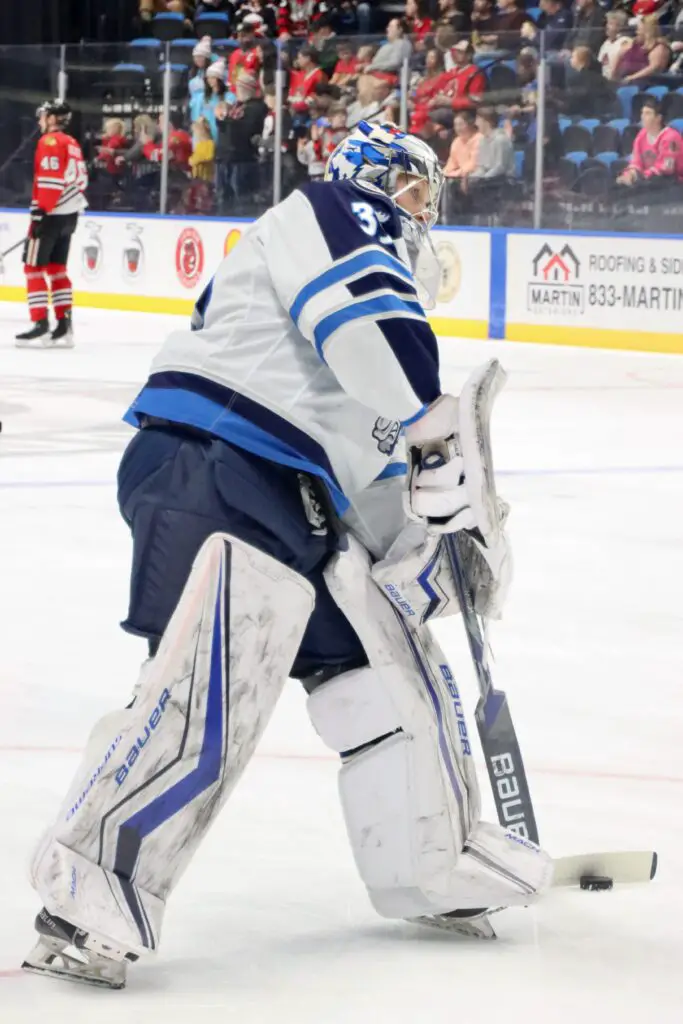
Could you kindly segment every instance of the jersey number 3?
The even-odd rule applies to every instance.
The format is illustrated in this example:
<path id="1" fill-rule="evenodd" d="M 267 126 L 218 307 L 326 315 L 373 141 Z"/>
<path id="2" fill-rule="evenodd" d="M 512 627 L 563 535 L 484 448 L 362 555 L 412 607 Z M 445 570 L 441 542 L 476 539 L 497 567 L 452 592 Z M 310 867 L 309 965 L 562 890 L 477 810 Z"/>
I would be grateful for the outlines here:
<path id="1" fill-rule="evenodd" d="M 385 245 L 390 245 L 394 242 L 390 236 L 382 232 L 376 212 L 370 204 L 365 202 L 354 202 L 351 206 L 352 212 L 358 220 L 360 226 L 364 233 L 371 237 L 376 237 L 379 243 Z"/>

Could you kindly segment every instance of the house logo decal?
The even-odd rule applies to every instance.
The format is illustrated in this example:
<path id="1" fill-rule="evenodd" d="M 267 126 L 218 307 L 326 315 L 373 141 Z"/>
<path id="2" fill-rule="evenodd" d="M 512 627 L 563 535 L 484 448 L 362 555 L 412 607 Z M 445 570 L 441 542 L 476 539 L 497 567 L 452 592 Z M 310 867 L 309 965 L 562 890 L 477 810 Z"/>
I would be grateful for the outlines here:
<path id="1" fill-rule="evenodd" d="M 531 278 L 527 287 L 527 307 L 530 312 L 538 314 L 551 314 L 565 316 L 579 315 L 583 313 L 585 300 L 584 287 L 580 282 L 581 274 L 581 262 L 569 243 L 555 248 L 546 242 L 531 260 Z"/>

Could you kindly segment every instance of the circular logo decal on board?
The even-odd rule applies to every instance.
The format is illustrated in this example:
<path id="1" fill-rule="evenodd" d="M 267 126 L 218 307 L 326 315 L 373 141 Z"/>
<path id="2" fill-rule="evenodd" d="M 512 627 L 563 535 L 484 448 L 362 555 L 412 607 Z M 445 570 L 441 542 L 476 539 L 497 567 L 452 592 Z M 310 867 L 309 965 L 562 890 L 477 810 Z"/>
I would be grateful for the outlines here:
<path id="1" fill-rule="evenodd" d="M 435 252 L 441 268 L 441 279 L 437 298 L 439 303 L 447 303 L 453 300 L 460 290 L 462 274 L 461 261 L 458 252 L 452 243 L 447 241 L 437 242 Z"/>
<path id="2" fill-rule="evenodd" d="M 178 279 L 183 286 L 189 289 L 195 287 L 202 274 L 204 266 L 204 247 L 199 233 L 193 228 L 184 228 L 180 234 L 177 242 L 175 260 Z"/>

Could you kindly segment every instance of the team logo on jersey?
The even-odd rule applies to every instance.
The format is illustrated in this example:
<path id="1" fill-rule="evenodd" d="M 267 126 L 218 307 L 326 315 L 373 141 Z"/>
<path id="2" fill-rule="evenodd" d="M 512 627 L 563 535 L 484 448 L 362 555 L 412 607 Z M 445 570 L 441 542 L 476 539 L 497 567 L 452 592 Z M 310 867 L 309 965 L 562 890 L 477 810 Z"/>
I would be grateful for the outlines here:
<path id="1" fill-rule="evenodd" d="M 85 224 L 86 237 L 83 244 L 82 251 L 82 265 L 83 273 L 86 278 L 92 279 L 98 276 L 102 265 L 103 245 L 100 237 L 101 225 L 89 220 Z"/>
<path id="2" fill-rule="evenodd" d="M 202 274 L 204 266 L 204 247 L 199 233 L 193 228 L 184 228 L 180 234 L 177 242 L 175 259 L 177 275 L 180 282 L 185 288 L 194 288 Z"/>
<path id="3" fill-rule="evenodd" d="M 401 429 L 401 425 L 399 421 L 393 421 L 383 417 L 379 417 L 375 422 L 372 433 L 372 437 L 376 440 L 378 449 L 382 454 L 389 455 L 393 454 L 399 439 Z"/>
<path id="4" fill-rule="evenodd" d="M 228 233 L 225 239 L 224 246 L 224 255 L 227 256 L 237 244 L 241 237 L 241 229 L 232 228 Z"/>
<path id="5" fill-rule="evenodd" d="M 144 248 L 140 237 L 143 229 L 141 226 L 134 223 L 129 223 L 126 227 L 128 234 L 124 244 L 122 267 L 122 272 L 125 279 L 134 280 L 138 278 L 142 271 L 144 263 Z"/>

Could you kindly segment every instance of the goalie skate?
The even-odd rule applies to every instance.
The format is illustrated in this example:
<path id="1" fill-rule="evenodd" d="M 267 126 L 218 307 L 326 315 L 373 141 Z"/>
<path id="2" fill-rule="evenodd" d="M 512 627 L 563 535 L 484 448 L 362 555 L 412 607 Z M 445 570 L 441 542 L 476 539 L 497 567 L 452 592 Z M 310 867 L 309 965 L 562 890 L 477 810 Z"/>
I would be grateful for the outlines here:
<path id="1" fill-rule="evenodd" d="M 62 919 L 51 915 L 43 908 L 36 918 L 35 925 L 40 937 L 22 965 L 22 969 L 29 972 L 111 989 L 120 989 L 125 986 L 128 961 L 138 959 L 135 955 L 113 947 L 94 935 L 85 933 Z"/>
<path id="2" fill-rule="evenodd" d="M 489 915 L 505 908 L 495 908 L 495 909 L 455 911 L 451 913 L 410 919 L 410 923 L 417 924 L 473 938 L 490 940 L 497 938 L 496 933 L 489 919 Z"/>

